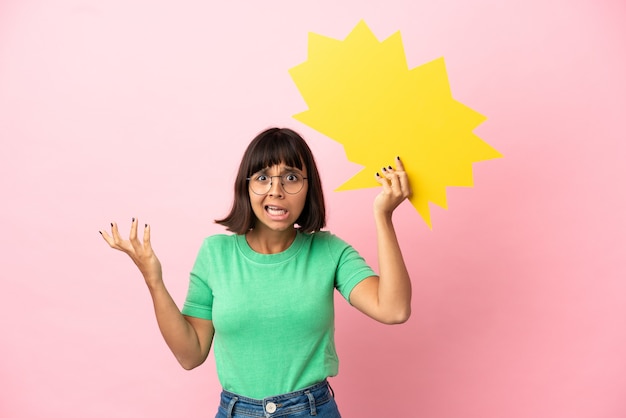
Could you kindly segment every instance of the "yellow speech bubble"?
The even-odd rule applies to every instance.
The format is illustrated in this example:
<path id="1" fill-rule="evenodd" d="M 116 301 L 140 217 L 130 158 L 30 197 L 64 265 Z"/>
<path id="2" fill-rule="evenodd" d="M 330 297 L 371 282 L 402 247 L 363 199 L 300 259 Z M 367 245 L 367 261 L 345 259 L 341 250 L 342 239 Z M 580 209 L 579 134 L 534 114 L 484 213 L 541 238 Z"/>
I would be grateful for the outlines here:
<path id="1" fill-rule="evenodd" d="M 365 167 L 336 190 L 349 190 L 380 186 L 373 175 L 397 156 L 402 158 L 413 192 L 409 200 L 431 229 L 429 201 L 447 210 L 446 186 L 473 186 L 472 162 L 503 157 L 500 153 L 474 134 L 473 130 L 487 118 L 453 99 L 443 57 L 409 70 L 399 31 L 380 43 L 362 20 L 343 41 L 330 38 L 313 33 L 309 33 L 308 60 L 288 70 L 309 109 L 293 117 L 325 135 L 343 144 L 348 160 Z"/>

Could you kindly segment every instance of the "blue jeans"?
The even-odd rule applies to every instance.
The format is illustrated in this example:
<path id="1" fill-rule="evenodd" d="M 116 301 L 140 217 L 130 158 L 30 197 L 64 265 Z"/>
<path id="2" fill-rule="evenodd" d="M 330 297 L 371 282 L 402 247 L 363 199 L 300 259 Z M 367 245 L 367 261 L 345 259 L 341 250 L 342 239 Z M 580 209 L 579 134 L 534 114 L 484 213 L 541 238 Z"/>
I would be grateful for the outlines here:
<path id="1" fill-rule="evenodd" d="M 279 417 L 283 418 L 296 417 L 306 417 L 315 416 L 319 418 L 341 418 L 329 383 L 325 380 L 319 383 L 304 389 L 291 393 L 265 398 L 261 400 L 244 397 L 227 391 L 222 390 L 220 404 L 216 418 L 249 418 L 253 417 L 268 418 Z"/>

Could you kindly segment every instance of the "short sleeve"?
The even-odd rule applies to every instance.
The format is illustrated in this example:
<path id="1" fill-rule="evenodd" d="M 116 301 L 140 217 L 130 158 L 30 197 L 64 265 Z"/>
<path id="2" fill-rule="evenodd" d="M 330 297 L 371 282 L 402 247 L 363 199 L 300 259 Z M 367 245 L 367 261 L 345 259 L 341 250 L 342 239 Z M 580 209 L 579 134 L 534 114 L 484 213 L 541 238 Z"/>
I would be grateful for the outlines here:
<path id="1" fill-rule="evenodd" d="M 334 235 L 331 235 L 331 240 L 329 243 L 331 250 L 331 254 L 337 254 L 337 266 L 335 278 L 335 286 L 344 298 L 349 302 L 349 296 L 354 287 L 363 280 L 369 277 L 377 275 L 360 254 L 353 247 Z"/>
<path id="2" fill-rule="evenodd" d="M 208 242 L 205 240 L 198 254 L 190 275 L 188 291 L 182 311 L 184 315 L 201 318 L 202 319 L 212 320 L 213 294 L 208 282 L 209 270 L 208 272 L 209 260 Z"/>

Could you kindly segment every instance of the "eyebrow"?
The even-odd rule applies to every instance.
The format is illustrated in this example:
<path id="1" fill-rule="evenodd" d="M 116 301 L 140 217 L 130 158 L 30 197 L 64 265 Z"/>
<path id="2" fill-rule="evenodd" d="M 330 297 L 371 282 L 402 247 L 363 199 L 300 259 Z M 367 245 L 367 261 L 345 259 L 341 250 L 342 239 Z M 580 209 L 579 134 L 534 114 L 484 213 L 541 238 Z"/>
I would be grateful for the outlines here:
<path id="1" fill-rule="evenodd" d="M 294 172 L 302 174 L 304 172 L 303 171 L 295 167 L 285 166 L 280 172 L 280 174 L 283 174 L 289 172 Z M 254 173 L 266 173 L 270 167 L 266 167 L 258 171 Z"/>

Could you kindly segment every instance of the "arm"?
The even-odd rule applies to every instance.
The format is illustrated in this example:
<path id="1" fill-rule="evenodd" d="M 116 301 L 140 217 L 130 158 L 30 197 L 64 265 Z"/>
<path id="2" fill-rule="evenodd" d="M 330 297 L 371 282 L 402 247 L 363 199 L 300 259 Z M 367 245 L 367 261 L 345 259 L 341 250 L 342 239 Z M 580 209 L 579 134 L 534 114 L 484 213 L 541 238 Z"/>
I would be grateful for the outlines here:
<path id="1" fill-rule="evenodd" d="M 101 232 L 104 239 L 111 247 L 127 254 L 137 266 L 142 274 L 149 290 L 152 299 L 158 326 L 167 344 L 183 368 L 189 370 L 203 363 L 208 356 L 214 332 L 212 321 L 189 317 L 182 314 L 167 290 L 163 282 L 161 265 L 150 244 L 150 227 L 146 224 L 142 243 L 137 237 L 137 221 L 133 218 L 129 240 L 124 240 L 120 237 L 117 225 L 112 223 L 112 237 L 105 232 Z"/>
<path id="2" fill-rule="evenodd" d="M 376 173 L 378 181 L 382 184 L 382 190 L 374 202 L 374 216 L 377 234 L 377 246 L 380 275 L 367 278 L 358 284 L 352 291 L 350 295 L 351 304 L 367 315 L 380 322 L 388 324 L 396 324 L 406 322 L 410 316 L 411 310 L 411 284 L 409 275 L 405 265 L 392 220 L 392 214 L 396 207 L 409 196 L 411 192 L 407 176 L 401 161 L 396 158 L 397 167 L 394 171 L 391 167 L 383 169 L 383 177 Z"/>

